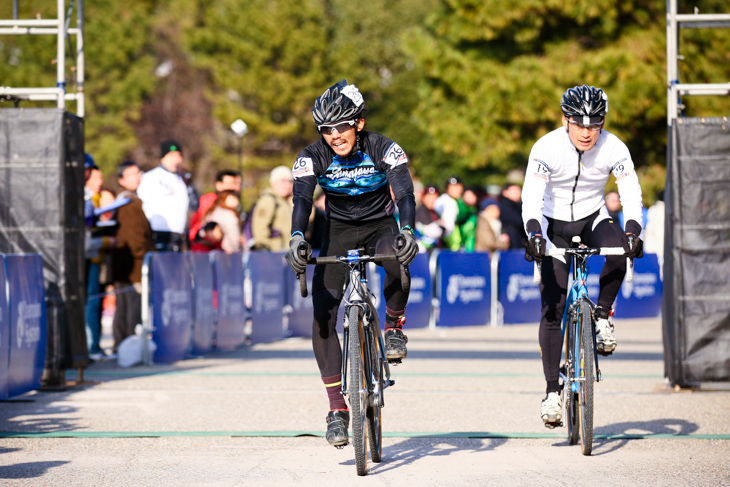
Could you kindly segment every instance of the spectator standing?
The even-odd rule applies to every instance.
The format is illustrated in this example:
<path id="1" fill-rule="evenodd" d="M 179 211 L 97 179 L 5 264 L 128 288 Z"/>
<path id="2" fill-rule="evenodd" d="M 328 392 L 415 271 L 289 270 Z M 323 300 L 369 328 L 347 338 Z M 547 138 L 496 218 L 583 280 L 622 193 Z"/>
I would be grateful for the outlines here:
<path id="1" fill-rule="evenodd" d="M 266 189 L 256 203 L 251 216 L 251 231 L 253 238 L 253 248 L 257 250 L 280 251 L 287 250 L 289 242 L 289 233 L 291 228 L 293 204 L 292 199 L 293 179 L 291 169 L 283 165 L 272 169 L 270 176 L 270 189 Z"/>
<path id="2" fill-rule="evenodd" d="M 427 251 L 434 248 L 440 248 L 442 244 L 441 240 L 444 230 L 441 220 L 434 208 L 434 204 L 439 197 L 439 191 L 437 187 L 433 186 L 428 186 L 424 188 L 420 203 L 416 210 L 415 223 L 416 232 L 419 236 L 419 241 Z"/>
<path id="3" fill-rule="evenodd" d="M 474 252 L 478 212 L 477 208 L 479 197 L 476 189 L 469 188 L 464 191 L 461 199 L 456 202 L 459 204 L 459 213 L 457 218 L 457 222 L 461 236 L 461 248 L 467 252 Z"/>
<path id="4" fill-rule="evenodd" d="M 106 250 L 116 243 L 113 236 L 101 236 L 101 230 L 95 226 L 97 220 L 94 216 L 94 209 L 99 207 L 103 179 L 101 171 L 95 164 L 92 157 L 87 154 L 85 165 L 85 174 L 89 174 L 84 187 L 85 201 L 85 211 L 87 215 L 87 237 L 85 242 L 86 274 L 87 278 L 85 312 L 85 325 L 89 357 L 93 360 L 100 360 L 106 356 L 100 346 L 102 306 L 101 285 L 101 271 L 106 255 Z"/>
<path id="5" fill-rule="evenodd" d="M 664 198 L 664 189 L 657 196 L 657 201 L 647 211 L 647 221 L 644 233 L 644 250 L 649 253 L 655 253 L 658 257 L 660 265 L 660 269 L 662 269 L 661 263 L 663 262 L 664 240 L 665 207 Z"/>
<path id="6" fill-rule="evenodd" d="M 162 251 L 182 251 L 184 247 L 185 236 L 189 203 L 188 188 L 180 173 L 183 157 L 181 144 L 173 140 L 167 140 L 161 143 L 161 156 L 160 165 L 154 169 L 144 174 L 137 190 L 137 194 L 143 203 L 143 208 L 152 229 L 156 249 Z"/>
<path id="7" fill-rule="evenodd" d="M 605 195 L 605 205 L 607 210 L 609 214 L 615 221 L 620 222 L 622 221 L 621 212 L 621 206 L 619 194 L 615 191 L 611 191 Z M 621 223 L 622 229 L 623 227 L 623 223 Z"/>
<path id="8" fill-rule="evenodd" d="M 155 249 L 151 228 L 143 209 L 143 204 L 136 194 L 142 178 L 142 171 L 134 161 L 125 161 L 119 165 L 117 173 L 119 186 L 123 189 L 116 199 L 128 198 L 132 201 L 116 210 L 116 218 L 118 225 L 116 248 L 112 251 L 111 268 L 111 276 L 117 290 L 116 310 L 112 324 L 114 340 L 114 353 L 125 338 L 134 334 L 136 325 L 141 323 L 141 287 L 142 267 L 145 254 Z"/>
<path id="9" fill-rule="evenodd" d="M 242 180 L 240 172 L 233 170 L 228 169 L 217 172 L 214 185 L 215 191 L 204 194 L 200 197 L 197 211 L 191 216 L 190 225 L 189 238 L 192 243 L 197 237 L 202 225 L 202 221 L 206 212 L 217 198 L 218 193 L 225 190 L 233 191 L 240 195 Z"/>
<path id="10" fill-rule="evenodd" d="M 494 198 L 487 198 L 482 202 L 480 211 L 477 222 L 476 239 L 474 251 L 486 251 L 493 252 L 497 250 L 504 250 L 508 249 L 510 245 L 509 236 L 502 232 L 502 225 L 500 219 L 501 212 L 499 203 Z"/>
<path id="11" fill-rule="evenodd" d="M 509 237 L 511 249 L 524 249 L 527 241 L 522 218 L 522 189 L 520 185 L 513 183 L 507 183 L 502 190 L 498 200 L 501 212 L 500 220 L 502 224 L 503 233 L 506 233 Z"/>
<path id="12" fill-rule="evenodd" d="M 241 225 L 240 214 L 238 210 L 239 202 L 238 194 L 234 191 L 228 190 L 223 190 L 218 194 L 216 199 L 207 211 L 203 220 L 204 225 L 207 227 L 209 223 L 214 222 L 219 226 L 222 236 L 220 243 L 220 248 L 227 253 L 233 253 L 241 250 Z M 217 232 L 214 227 L 207 229 L 206 234 L 210 232 L 214 235 L 213 240 L 217 239 Z"/>
<path id="13" fill-rule="evenodd" d="M 456 177 L 452 177 L 447 180 L 445 193 L 439 196 L 434 205 L 434 209 L 440 217 L 444 228 L 442 240 L 445 248 L 455 251 L 458 251 L 461 246 L 461 236 L 457 221 L 459 210 L 459 206 L 458 201 L 462 196 L 464 192 L 464 185 L 460 178 Z"/>

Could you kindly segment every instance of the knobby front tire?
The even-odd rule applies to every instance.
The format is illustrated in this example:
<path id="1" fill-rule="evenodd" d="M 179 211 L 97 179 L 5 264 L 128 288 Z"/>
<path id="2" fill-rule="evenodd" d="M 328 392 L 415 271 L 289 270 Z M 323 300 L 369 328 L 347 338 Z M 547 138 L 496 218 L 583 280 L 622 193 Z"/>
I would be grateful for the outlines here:
<path id="1" fill-rule="evenodd" d="M 577 318 L 576 313 L 571 313 L 567 324 L 566 335 L 566 371 L 565 369 L 566 380 L 564 384 L 563 395 L 565 409 L 566 421 L 568 429 L 568 439 L 570 445 L 576 445 L 579 440 L 578 405 L 578 394 L 572 391 L 573 379 L 575 375 L 576 360 L 575 355 L 575 347 L 576 339 L 575 334 Z"/>
<path id="2" fill-rule="evenodd" d="M 590 455 L 592 451 L 593 433 L 593 407 L 594 373 L 595 364 L 594 351 L 593 325 L 591 309 L 590 305 L 585 301 L 580 304 L 580 337 L 581 341 L 579 362 L 582 381 L 580 383 L 581 387 L 579 396 L 580 408 L 580 432 L 581 448 L 583 455 Z"/>
<path id="3" fill-rule="evenodd" d="M 367 395 L 367 382 L 365 376 L 365 372 L 362 343 L 361 309 L 357 306 L 351 306 L 349 312 L 349 372 L 350 376 L 349 391 L 352 425 L 353 444 L 355 451 L 357 474 L 363 477 L 367 472 L 367 424 L 366 417 L 367 405 L 366 401 Z"/>

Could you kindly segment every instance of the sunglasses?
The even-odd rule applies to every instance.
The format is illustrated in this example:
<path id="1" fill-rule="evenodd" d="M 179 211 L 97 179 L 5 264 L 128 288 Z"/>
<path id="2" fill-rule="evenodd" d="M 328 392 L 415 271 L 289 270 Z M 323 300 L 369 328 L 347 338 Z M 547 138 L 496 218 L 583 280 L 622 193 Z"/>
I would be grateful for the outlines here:
<path id="1" fill-rule="evenodd" d="M 325 134 L 329 135 L 334 131 L 341 133 L 355 126 L 357 122 L 356 120 L 349 120 L 334 124 L 328 124 L 318 125 L 318 130 L 321 134 Z"/>
<path id="2" fill-rule="evenodd" d="M 577 122 L 571 119 L 567 119 L 569 123 L 575 125 L 577 128 L 582 129 L 587 129 L 591 131 L 597 131 L 601 129 L 603 124 L 603 122 L 596 123 L 590 124 L 585 124 Z"/>

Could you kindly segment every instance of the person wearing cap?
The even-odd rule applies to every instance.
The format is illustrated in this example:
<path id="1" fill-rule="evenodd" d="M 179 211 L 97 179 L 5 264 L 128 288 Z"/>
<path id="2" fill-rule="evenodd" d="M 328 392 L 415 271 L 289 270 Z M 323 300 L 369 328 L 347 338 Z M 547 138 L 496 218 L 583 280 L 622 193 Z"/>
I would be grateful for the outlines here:
<path id="1" fill-rule="evenodd" d="M 481 203 L 481 207 L 476 224 L 475 251 L 482 251 L 493 252 L 497 250 L 505 250 L 509 248 L 510 242 L 508 234 L 502 232 L 502 225 L 500 219 L 500 204 L 494 198 L 486 198 Z"/>
<path id="2" fill-rule="evenodd" d="M 189 199 L 188 188 L 181 174 L 181 169 L 183 158 L 182 146 L 174 140 L 167 140 L 161 143 L 161 157 L 159 166 L 143 174 L 137 193 L 143 204 L 144 211 L 152 228 L 156 251 L 182 251 L 184 247 L 189 205 Z"/>
<path id="3" fill-rule="evenodd" d="M 269 179 L 270 188 L 266 188 L 256 203 L 251 216 L 251 234 L 253 238 L 253 250 L 282 251 L 288 249 L 289 233 L 291 228 L 293 204 L 292 199 L 293 178 L 291 168 L 282 165 L 275 168 L 271 171 Z"/>
<path id="4" fill-rule="evenodd" d="M 608 98 L 604 90 L 583 84 L 567 90 L 561 100 L 562 126 L 539 139 L 534 145 L 529 156 L 522 193 L 522 217 L 528 237 L 526 259 L 542 261 L 540 291 L 542 304 L 539 337 L 547 394 L 541 403 L 541 417 L 547 428 L 553 428 L 561 424 L 562 414 L 561 387 L 559 379 L 559 368 L 563 341 L 562 326 L 569 277 L 570 261 L 564 257 L 548 257 L 545 253 L 554 247 L 567 249 L 576 235 L 589 247 L 623 247 L 628 257 L 643 256 L 640 234 L 642 229 L 642 192 L 629 150 L 619 138 L 603 128 L 608 110 Z M 608 319 L 627 270 L 626 257 L 608 255 L 599 278 L 600 288 L 595 309 L 596 347 L 599 354 L 610 355 L 616 348 L 613 325 Z M 627 217 L 625 229 L 608 213 L 604 198 L 605 187 L 611 174 L 615 177 L 621 202 Z"/>
<path id="5" fill-rule="evenodd" d="M 401 265 L 408 266 L 419 251 L 413 232 L 415 221 L 415 203 L 413 183 L 407 165 L 409 156 L 396 142 L 382 135 L 365 130 L 365 102 L 357 86 L 342 80 L 326 90 L 314 103 L 312 113 L 320 138 L 302 150 L 293 165 L 294 197 L 290 246 L 285 258 L 296 274 L 304 274 L 312 246 L 304 237 L 312 207 L 315 187 L 318 183 L 325 194 L 327 226 L 319 256 L 347 255 L 347 251 L 363 247 L 368 255 L 383 254 L 395 255 L 397 260 L 382 262 L 385 273 L 383 292 L 385 303 L 385 354 L 389 362 L 398 363 L 407 356 L 406 337 L 403 332 L 408 293 L 403 290 L 401 279 Z M 348 443 L 349 412 L 341 391 L 342 351 L 336 329 L 338 311 L 348 274 L 345 266 L 317 265 L 314 270 L 312 285 L 312 298 L 314 313 L 312 342 L 315 356 L 329 400 L 330 410 L 326 418 L 327 426 L 326 439 L 332 446 L 341 447 Z M 394 215 L 397 205 L 399 212 L 399 222 Z"/>

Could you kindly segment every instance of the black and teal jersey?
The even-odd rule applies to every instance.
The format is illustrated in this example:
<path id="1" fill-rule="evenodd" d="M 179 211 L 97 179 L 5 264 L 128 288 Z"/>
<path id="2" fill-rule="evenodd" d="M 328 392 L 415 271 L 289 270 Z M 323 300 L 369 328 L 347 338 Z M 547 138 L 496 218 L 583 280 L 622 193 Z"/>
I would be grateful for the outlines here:
<path id="1" fill-rule="evenodd" d="M 408 157 L 399 145 L 387 137 L 371 132 L 361 131 L 358 135 L 357 149 L 349 156 L 344 158 L 337 155 L 322 138 L 302 150 L 298 155 L 293 167 L 294 184 L 293 193 L 294 209 L 292 219 L 292 232 L 305 232 L 311 211 L 314 189 L 318 183 L 326 194 L 326 217 L 335 220 L 349 222 L 365 222 L 379 220 L 393 215 L 398 204 L 400 225 L 414 227 L 415 201 L 413 194 L 413 184 L 407 167 Z M 391 195 L 391 187 L 395 200 Z"/>

